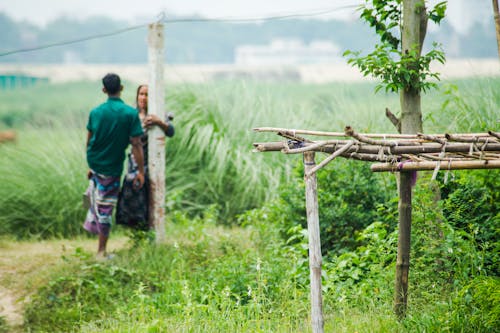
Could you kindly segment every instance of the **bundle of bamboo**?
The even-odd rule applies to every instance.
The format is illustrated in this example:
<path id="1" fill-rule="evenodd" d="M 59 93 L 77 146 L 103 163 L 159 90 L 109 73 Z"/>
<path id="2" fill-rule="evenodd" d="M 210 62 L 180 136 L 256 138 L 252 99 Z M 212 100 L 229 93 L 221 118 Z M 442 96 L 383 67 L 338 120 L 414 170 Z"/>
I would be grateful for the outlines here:
<path id="1" fill-rule="evenodd" d="M 287 154 L 303 153 L 311 151 L 331 154 L 306 175 L 307 176 L 319 170 L 338 156 L 364 161 L 375 162 L 371 167 L 373 172 L 388 171 L 396 172 L 401 171 L 434 170 L 438 172 L 441 168 L 447 170 L 466 169 L 489 169 L 500 168 L 500 133 L 490 131 L 486 133 L 446 134 L 425 135 L 420 133 L 415 135 L 389 134 L 359 134 L 348 125 L 343 132 L 326 132 L 302 130 L 294 130 L 278 128 L 255 128 L 254 131 L 261 132 L 274 132 L 288 140 L 277 142 L 254 143 L 255 151 L 261 152 L 272 151 L 281 151 Z M 338 138 L 334 140 L 312 140 L 298 135 L 326 136 Z"/>

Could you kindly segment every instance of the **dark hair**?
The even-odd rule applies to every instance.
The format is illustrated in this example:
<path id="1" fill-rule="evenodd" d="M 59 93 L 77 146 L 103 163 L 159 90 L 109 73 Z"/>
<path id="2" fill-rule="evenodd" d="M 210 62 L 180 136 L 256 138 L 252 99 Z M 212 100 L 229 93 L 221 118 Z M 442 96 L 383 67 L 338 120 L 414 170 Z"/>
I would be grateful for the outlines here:
<path id="1" fill-rule="evenodd" d="M 112 95 L 116 94 L 120 92 L 121 86 L 121 82 L 120 77 L 116 74 L 112 73 L 108 73 L 103 77 L 102 82 L 105 89 L 106 89 L 107 93 Z"/>
<path id="2" fill-rule="evenodd" d="M 137 106 L 138 102 L 139 93 L 142 87 L 146 87 L 149 85 L 145 84 L 140 84 L 142 85 L 139 85 L 136 91 L 136 97 L 135 102 L 136 100 L 136 104 Z"/>

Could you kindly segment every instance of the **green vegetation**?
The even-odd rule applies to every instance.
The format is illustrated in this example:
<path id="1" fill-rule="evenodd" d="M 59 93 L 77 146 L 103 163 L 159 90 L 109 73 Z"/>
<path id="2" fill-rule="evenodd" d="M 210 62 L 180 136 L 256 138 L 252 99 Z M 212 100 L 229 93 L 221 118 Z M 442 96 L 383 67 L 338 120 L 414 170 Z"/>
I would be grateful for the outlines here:
<path id="1" fill-rule="evenodd" d="M 167 107 L 175 113 L 176 137 L 167 141 L 167 243 L 158 247 L 148 243 L 148 238 L 136 237 L 109 262 L 96 262 L 91 253 L 80 247 L 52 269 L 51 274 L 26 287 L 30 297 L 26 305 L 24 330 L 40 332 L 309 332 L 309 310 L 307 232 L 304 227 L 302 169 L 300 157 L 251 153 L 251 142 L 281 139 L 270 134 L 255 134 L 250 128 L 264 126 L 340 131 L 348 124 L 361 132 L 395 132 L 383 115 L 385 106 L 397 111 L 398 100 L 394 95 L 372 94 L 374 84 L 343 84 L 315 85 L 258 83 L 235 81 L 203 86 L 178 86 L 167 89 Z M 441 172 L 437 182 L 421 172 L 414 194 L 409 302 L 407 317 L 399 322 L 393 314 L 392 305 L 397 235 L 396 183 L 391 174 L 371 174 L 367 164 L 338 160 L 318 173 L 323 257 L 323 289 L 326 332 L 490 332 L 499 326 L 499 250 L 500 210 L 498 205 L 499 171 Z M 84 146 L 87 111 L 104 98 L 96 84 L 74 83 L 62 85 L 40 85 L 21 91 L 0 92 L 0 127 L 17 129 L 19 142 L 0 145 L 0 173 L 8 175 L 0 189 L 0 233 L 15 238 L 35 239 L 80 236 L 83 214 L 80 196 L 86 185 Z M 423 101 L 426 132 L 477 132 L 499 129 L 494 106 L 500 104 L 500 78 L 448 82 Z M 133 92 L 126 83 L 124 100 L 133 101 Z M 0 330 L 8 331 L 7 323 L 0 317 Z M 441 199 L 434 198 L 436 185 L 441 187 Z M 122 233 L 118 227 L 113 236 Z"/>

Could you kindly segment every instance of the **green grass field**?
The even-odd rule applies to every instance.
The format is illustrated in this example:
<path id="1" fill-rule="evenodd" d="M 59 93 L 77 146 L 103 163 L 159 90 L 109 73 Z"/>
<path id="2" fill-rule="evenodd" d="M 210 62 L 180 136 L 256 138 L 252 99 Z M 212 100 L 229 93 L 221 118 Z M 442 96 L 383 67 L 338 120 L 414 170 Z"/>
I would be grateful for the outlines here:
<path id="1" fill-rule="evenodd" d="M 0 245 L 6 249 L 16 245 L 15 238 L 34 243 L 61 239 L 82 240 L 83 244 L 67 251 L 33 282 L 17 280 L 8 274 L 0 275 L 1 284 L 16 291 L 17 297 L 31 296 L 25 302 L 24 331 L 79 332 L 310 332 L 307 254 L 304 230 L 297 228 L 289 230 L 288 240 L 283 238 L 279 204 L 281 189 L 301 181 L 295 171 L 301 157 L 272 153 L 252 153 L 252 142 L 282 139 L 269 133 L 254 133 L 251 128 L 264 126 L 341 132 L 347 124 L 360 132 L 396 132 L 384 115 L 386 106 L 398 114 L 399 96 L 373 93 L 374 85 L 368 83 L 309 85 L 294 83 L 264 83 L 233 81 L 202 85 L 169 86 L 166 98 L 167 109 L 175 113 L 176 136 L 167 141 L 166 195 L 167 221 L 167 243 L 158 247 L 137 238 L 117 249 L 118 257 L 112 262 L 98 263 L 93 260 L 93 239 L 86 239 L 80 226 L 85 213 L 81 207 L 81 194 L 86 187 L 85 128 L 88 112 L 105 98 L 98 83 L 80 82 L 61 85 L 47 84 L 21 90 L 0 91 L 0 129 L 14 128 L 18 134 L 17 143 L 0 144 L 0 171 L 3 181 L 0 190 Z M 325 332 L 487 332 L 499 323 L 499 278 L 483 272 L 491 246 L 481 252 L 476 248 L 477 236 L 444 225 L 440 232 L 445 240 L 434 239 L 430 222 L 441 218 L 426 190 L 416 193 L 415 218 L 415 260 L 412 268 L 408 317 L 400 322 L 392 314 L 392 294 L 394 271 L 395 234 L 381 222 L 355 235 L 364 241 L 364 246 L 325 257 L 324 296 Z M 439 90 L 423 96 L 422 107 L 425 133 L 499 131 L 500 77 L 441 83 Z M 432 271 L 436 263 L 436 254 L 448 253 L 442 270 Z M 135 89 L 127 82 L 123 99 L 132 104 Z M 117 227 L 110 242 L 130 234 Z M 486 176 L 478 175 L 495 186 L 494 170 Z M 383 218 L 394 221 L 389 206 Z M 0 331 L 9 331 L 4 319 L 0 324 Z M 494 194 L 484 202 L 494 206 Z M 420 188 L 429 189 L 424 179 Z M 498 225 L 499 217 L 489 217 Z"/>

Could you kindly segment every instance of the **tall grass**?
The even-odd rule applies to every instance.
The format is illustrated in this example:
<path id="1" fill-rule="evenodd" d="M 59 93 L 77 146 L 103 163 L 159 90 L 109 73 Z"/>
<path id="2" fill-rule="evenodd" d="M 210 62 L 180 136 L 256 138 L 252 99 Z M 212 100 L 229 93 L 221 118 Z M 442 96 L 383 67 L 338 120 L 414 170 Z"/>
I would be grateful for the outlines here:
<path id="1" fill-rule="evenodd" d="M 84 189 L 86 168 L 82 162 L 85 158 L 84 151 L 84 134 L 78 126 L 70 125 L 64 127 L 60 125 L 51 125 L 43 128 L 25 128 L 15 144 L 6 144 L 0 147 L 2 158 L 0 165 L 0 171 L 3 180 L 0 189 L 0 233 L 5 234 L 12 234 L 22 238 L 75 235 L 79 233 L 80 225 L 84 216 L 81 198 Z"/>
<path id="2" fill-rule="evenodd" d="M 176 136 L 167 140 L 166 191 L 166 211 L 183 210 L 199 216 L 207 207 L 216 207 L 219 223 L 233 224 L 237 215 L 275 196 L 279 185 L 289 179 L 290 171 L 300 157 L 277 154 L 252 154 L 252 142 L 283 140 L 274 134 L 253 132 L 251 128 L 264 126 L 341 131 L 347 124 L 362 132 L 396 132 L 383 115 L 386 107 L 398 113 L 399 96 L 388 94 L 373 94 L 373 83 L 348 84 L 338 83 L 319 85 L 292 83 L 264 83 L 244 81 L 229 81 L 206 85 L 187 85 L 167 87 L 167 108 L 175 114 Z M 2 145 L 0 165 L 4 185 L 0 189 L 0 219 L 2 232 L 17 233 L 21 236 L 75 235 L 84 212 L 80 207 L 80 196 L 86 185 L 84 175 L 86 168 L 84 149 L 86 119 L 90 109 L 105 99 L 100 89 L 100 83 L 83 83 L 57 85 L 48 84 L 25 89 L 1 92 L 0 118 L 2 127 L 14 126 L 20 132 L 17 145 Z M 444 89 L 423 97 L 423 110 L 427 128 L 432 132 L 498 129 L 499 78 L 451 82 L 460 88 L 451 91 Z M 133 104 L 134 88 L 126 84 L 123 100 Z"/>
<path id="3" fill-rule="evenodd" d="M 500 77 L 489 77 L 491 78 L 473 79 L 444 82 L 440 87 L 439 91 L 434 91 L 428 96 L 423 97 L 427 102 L 428 107 L 424 107 L 424 126 L 426 132 L 435 133 L 441 132 L 456 133 L 496 131 L 500 130 Z"/>

